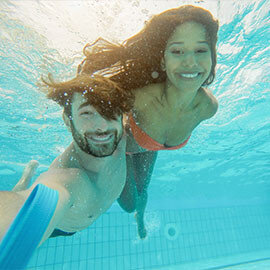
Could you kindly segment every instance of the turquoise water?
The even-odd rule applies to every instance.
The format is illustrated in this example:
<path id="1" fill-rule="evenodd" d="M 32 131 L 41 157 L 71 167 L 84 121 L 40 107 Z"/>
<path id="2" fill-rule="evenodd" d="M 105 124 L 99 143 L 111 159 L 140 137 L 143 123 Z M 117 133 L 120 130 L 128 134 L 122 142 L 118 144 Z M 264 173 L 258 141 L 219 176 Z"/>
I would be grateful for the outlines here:
<path id="1" fill-rule="evenodd" d="M 46 170 L 53 159 L 63 151 L 71 139 L 62 121 L 60 108 L 46 99 L 37 86 L 40 76 L 52 71 L 60 79 L 72 77 L 82 57 L 81 50 L 85 43 L 93 40 L 99 35 L 122 39 L 138 31 L 150 15 L 183 3 L 193 3 L 208 8 L 220 19 L 217 76 L 210 88 L 219 101 L 219 111 L 213 118 L 204 122 L 194 131 L 187 146 L 177 151 L 164 151 L 159 154 L 149 190 L 149 201 L 146 218 L 149 235 L 145 242 L 137 239 L 134 216 L 123 213 L 116 204 L 90 228 L 70 238 L 51 239 L 37 251 L 29 265 L 29 269 L 114 269 L 115 262 L 122 269 L 220 269 L 226 265 L 230 265 L 228 269 L 270 269 L 266 259 L 270 257 L 270 183 L 270 152 L 269 19 L 270 3 L 266 0 L 256 1 L 147 1 L 116 1 L 98 8 L 101 4 L 96 1 L 60 1 L 55 3 L 50 1 L 1 1 L 0 6 L 0 121 L 1 125 L 0 136 L 1 143 L 0 162 L 0 189 L 10 190 L 19 178 L 26 163 L 33 158 L 40 162 L 38 174 Z M 125 25 L 122 21 L 128 16 L 133 23 Z M 91 14 L 89 23 L 87 13 Z M 135 23 L 131 19 L 138 18 Z"/>

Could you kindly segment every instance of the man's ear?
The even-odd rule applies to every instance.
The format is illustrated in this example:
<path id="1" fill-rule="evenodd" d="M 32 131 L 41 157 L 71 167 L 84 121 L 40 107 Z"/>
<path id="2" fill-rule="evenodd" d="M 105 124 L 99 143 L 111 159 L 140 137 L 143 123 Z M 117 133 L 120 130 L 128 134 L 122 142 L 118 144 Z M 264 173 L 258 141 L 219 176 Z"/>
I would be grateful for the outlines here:
<path id="1" fill-rule="evenodd" d="M 71 126 L 70 128 L 71 124 L 71 120 L 70 119 L 65 112 L 63 112 L 62 117 L 67 128 L 71 133 Z"/>

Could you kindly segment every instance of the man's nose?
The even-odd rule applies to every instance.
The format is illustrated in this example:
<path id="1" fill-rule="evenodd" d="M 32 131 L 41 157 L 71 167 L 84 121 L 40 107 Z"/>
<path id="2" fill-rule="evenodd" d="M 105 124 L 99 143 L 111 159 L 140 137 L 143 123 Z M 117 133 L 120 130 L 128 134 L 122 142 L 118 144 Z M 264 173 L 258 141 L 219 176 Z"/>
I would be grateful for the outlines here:
<path id="1" fill-rule="evenodd" d="M 95 120 L 97 120 L 95 124 L 95 127 L 96 131 L 101 132 L 99 133 L 103 132 L 106 132 L 108 129 L 108 121 L 105 119 L 101 117 L 97 117 L 99 118 Z"/>

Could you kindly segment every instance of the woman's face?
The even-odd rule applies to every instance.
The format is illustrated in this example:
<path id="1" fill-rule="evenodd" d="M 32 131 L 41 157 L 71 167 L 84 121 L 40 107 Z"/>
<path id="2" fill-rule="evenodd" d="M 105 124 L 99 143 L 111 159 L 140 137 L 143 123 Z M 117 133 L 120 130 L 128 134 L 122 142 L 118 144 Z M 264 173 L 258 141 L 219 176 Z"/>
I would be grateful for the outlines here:
<path id="1" fill-rule="evenodd" d="M 209 76 L 212 64 L 211 53 L 209 42 L 207 39 L 205 28 L 200 23 L 192 22 L 186 22 L 176 27 L 176 28 L 172 35 L 169 39 L 167 43 L 164 55 L 163 63 L 162 63 L 166 71 L 168 81 L 178 89 L 190 91 L 191 90 L 198 90 Z"/>

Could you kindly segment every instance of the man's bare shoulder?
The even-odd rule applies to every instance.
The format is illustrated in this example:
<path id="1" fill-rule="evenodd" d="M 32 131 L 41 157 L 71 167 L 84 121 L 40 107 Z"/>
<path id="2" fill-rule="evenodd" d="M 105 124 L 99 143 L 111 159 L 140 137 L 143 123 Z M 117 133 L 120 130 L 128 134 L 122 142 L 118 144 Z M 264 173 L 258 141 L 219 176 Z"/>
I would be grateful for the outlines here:
<path id="1" fill-rule="evenodd" d="M 83 181 L 86 181 L 88 178 L 87 174 L 82 170 L 77 168 L 50 168 L 50 169 L 39 176 L 36 182 L 51 185 L 56 184 L 65 187 L 71 186 L 79 184 Z"/>

